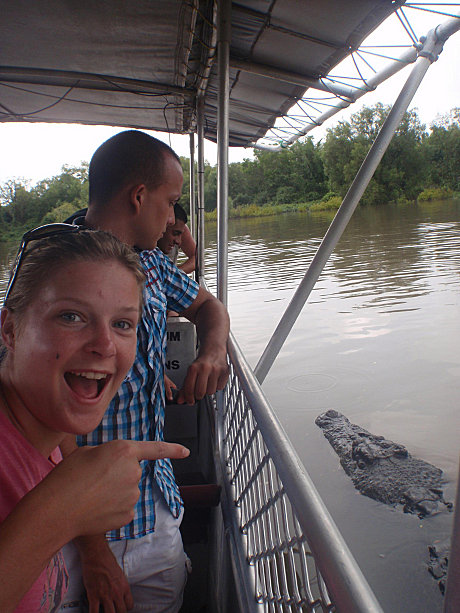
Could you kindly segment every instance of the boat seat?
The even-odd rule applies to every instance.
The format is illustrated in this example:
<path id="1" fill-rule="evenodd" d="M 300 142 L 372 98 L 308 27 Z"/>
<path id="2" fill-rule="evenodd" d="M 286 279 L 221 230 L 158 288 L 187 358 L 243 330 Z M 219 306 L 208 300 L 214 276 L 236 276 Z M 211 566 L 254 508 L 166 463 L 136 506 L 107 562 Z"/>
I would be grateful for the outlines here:
<path id="1" fill-rule="evenodd" d="M 220 501 L 221 486 L 213 483 L 211 484 L 205 484 L 183 485 L 179 486 L 180 493 L 184 503 L 185 509 L 204 508 L 217 507 Z"/>

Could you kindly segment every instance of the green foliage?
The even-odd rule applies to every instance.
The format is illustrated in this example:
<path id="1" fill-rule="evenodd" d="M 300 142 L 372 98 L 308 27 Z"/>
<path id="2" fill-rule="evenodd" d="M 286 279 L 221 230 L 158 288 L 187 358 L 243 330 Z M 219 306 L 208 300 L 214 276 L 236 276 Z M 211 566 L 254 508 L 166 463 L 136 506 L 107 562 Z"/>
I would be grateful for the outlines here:
<path id="1" fill-rule="evenodd" d="M 232 204 L 235 208 L 252 204 L 266 207 L 269 203 L 279 205 L 304 202 L 318 198 L 326 192 L 327 182 L 318 148 L 309 137 L 303 142 L 296 143 L 291 147 L 280 152 L 254 150 L 255 160 L 247 159 L 240 163 L 234 163 L 229 165 L 229 194 Z M 205 186 L 205 209 L 209 211 L 216 206 L 216 199 L 211 191 L 211 185 L 214 185 L 214 178 L 210 173 L 208 192 Z M 205 185 L 207 176 L 205 167 Z"/>
<path id="2" fill-rule="evenodd" d="M 204 216 L 206 221 L 217 221 L 217 209 L 213 209 L 215 210 L 209 212 L 205 212 Z"/>
<path id="3" fill-rule="evenodd" d="M 205 211 L 211 211 L 215 209 L 217 205 L 217 166 L 212 167 L 207 163 L 205 163 L 204 172 L 204 203 Z"/>
<path id="4" fill-rule="evenodd" d="M 310 210 L 311 212 L 322 211 L 332 211 L 337 210 L 340 206 L 342 202 L 342 198 L 338 196 L 333 196 L 327 200 L 316 203 L 311 205 Z"/>
<path id="5" fill-rule="evenodd" d="M 429 181 L 434 185 L 441 186 L 445 186 L 455 191 L 460 191 L 460 108 L 453 108 L 450 113 L 442 117 L 432 124 L 430 134 L 424 143 L 425 147 L 425 152 L 429 170 Z"/>
<path id="6" fill-rule="evenodd" d="M 262 206 L 254 204 L 246 206 L 240 206 L 229 209 L 229 218 L 263 217 L 277 215 L 289 212 L 304 212 L 310 209 L 312 203 L 286 203 L 281 205 L 277 205 L 269 204 Z M 213 210 L 205 213 L 205 219 L 208 221 L 217 221 L 217 210 Z"/>
<path id="7" fill-rule="evenodd" d="M 15 181 L 8 181 L 0 187 L 0 229 L 0 238 L 5 241 L 11 233 L 15 236 L 19 235 L 26 230 L 44 223 L 64 220 L 68 215 L 81 208 L 87 207 L 88 195 L 88 164 L 84 163 L 80 168 L 63 166 L 60 175 L 40 181 L 36 186 L 30 188 L 27 182 Z"/>
<path id="8" fill-rule="evenodd" d="M 339 195 L 332 191 L 328 192 L 320 199 L 320 202 L 326 202 L 330 200 L 334 197 Z"/>
<path id="9" fill-rule="evenodd" d="M 41 222 L 41 224 L 55 223 L 59 222 L 63 222 L 74 213 L 82 207 L 78 204 L 65 202 L 57 207 L 46 213 Z"/>
<path id="10" fill-rule="evenodd" d="M 406 196 L 402 196 L 397 198 L 396 204 L 401 205 L 408 205 L 414 202 L 413 200 L 410 200 L 405 197 Z"/>
<path id="11" fill-rule="evenodd" d="M 418 202 L 437 200 L 441 200 L 451 198 L 453 194 L 452 190 L 448 188 L 441 187 L 437 188 L 432 186 L 431 188 L 427 188 L 420 193 L 417 198 Z"/>
<path id="12" fill-rule="evenodd" d="M 423 141 L 426 136 L 425 127 L 420 122 L 414 109 L 405 114 L 395 134 L 362 199 L 360 204 L 380 204 L 395 201 L 402 197 L 411 199 L 415 198 L 426 175 L 426 159 L 423 153 Z M 376 137 L 391 108 L 379 103 L 372 107 L 363 107 L 359 112 L 352 116 L 350 122 L 342 122 L 328 132 L 322 151 L 322 157 L 326 173 L 329 178 L 329 188 L 342 196 L 344 196 Z"/>

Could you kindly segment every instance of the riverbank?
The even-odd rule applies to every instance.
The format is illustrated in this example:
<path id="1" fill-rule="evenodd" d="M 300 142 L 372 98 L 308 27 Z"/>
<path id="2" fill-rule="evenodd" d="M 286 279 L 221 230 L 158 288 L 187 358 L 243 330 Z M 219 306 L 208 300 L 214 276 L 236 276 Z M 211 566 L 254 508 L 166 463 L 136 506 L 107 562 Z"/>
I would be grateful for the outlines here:
<path id="1" fill-rule="evenodd" d="M 229 219 L 235 219 L 265 217 L 275 216 L 287 213 L 298 212 L 307 212 L 311 213 L 326 212 L 336 213 L 343 199 L 336 194 L 328 193 L 321 199 L 308 202 L 302 202 L 279 204 L 268 204 L 260 205 L 253 204 L 233 207 L 229 207 Z M 447 188 L 427 188 L 418 195 L 417 200 L 413 202 L 406 199 L 400 199 L 396 204 L 420 204 L 424 202 L 447 200 L 454 198 L 460 199 L 460 192 L 454 192 Z M 0 230 L 0 243 L 7 245 L 19 242 L 24 233 L 29 227 L 11 225 L 8 229 Z M 44 224 L 50 221 L 62 222 L 74 211 L 66 208 L 64 218 L 60 220 L 59 216 L 54 216 L 52 220 L 43 220 Z M 217 209 L 205 213 L 205 221 L 217 221 Z M 79 207 L 75 211 L 82 207 L 79 202 Z"/>
<path id="2" fill-rule="evenodd" d="M 322 199 L 308 202 L 303 202 L 280 204 L 251 205 L 231 207 L 229 209 L 229 218 L 234 219 L 254 217 L 265 217 L 294 212 L 309 212 L 313 213 L 318 212 L 336 211 L 340 206 L 342 201 L 341 197 L 332 193 L 326 194 Z M 447 200 L 453 198 L 460 198 L 460 192 L 454 192 L 447 188 L 427 188 L 421 192 L 413 203 L 414 204 L 431 201 L 436 201 Z M 205 221 L 217 221 L 217 209 L 209 212 L 205 212 Z M 412 202 L 404 198 L 393 204 L 409 204 Z"/>

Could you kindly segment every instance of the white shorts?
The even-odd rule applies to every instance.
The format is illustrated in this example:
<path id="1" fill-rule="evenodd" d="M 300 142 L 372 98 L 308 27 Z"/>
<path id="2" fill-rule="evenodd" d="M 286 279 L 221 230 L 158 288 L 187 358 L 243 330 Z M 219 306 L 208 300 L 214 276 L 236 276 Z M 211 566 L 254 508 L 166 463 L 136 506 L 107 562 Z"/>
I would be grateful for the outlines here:
<path id="1" fill-rule="evenodd" d="M 155 503 L 155 531 L 141 538 L 107 542 L 129 582 L 135 605 L 129 613 L 177 613 L 182 605 L 183 593 L 187 576 L 188 560 L 184 552 L 181 535 L 179 529 L 183 512 L 176 520 L 172 515 L 158 487 L 155 485 L 154 497 Z M 86 611 L 85 604 L 84 590 L 82 582 L 79 555 L 74 545 L 70 543 L 63 548 L 69 579 L 69 588 L 61 609 L 61 613 L 74 613 Z"/>

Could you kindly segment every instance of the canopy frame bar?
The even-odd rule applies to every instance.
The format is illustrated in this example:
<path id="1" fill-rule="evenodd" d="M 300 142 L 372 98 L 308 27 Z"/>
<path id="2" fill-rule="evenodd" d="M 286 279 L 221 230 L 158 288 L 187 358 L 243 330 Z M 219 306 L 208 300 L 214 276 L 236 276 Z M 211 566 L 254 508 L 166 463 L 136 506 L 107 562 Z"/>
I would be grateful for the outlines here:
<path id="1" fill-rule="evenodd" d="M 319 79 L 298 73 L 284 70 L 267 65 L 231 57 L 230 60 L 230 67 L 249 73 L 283 81 L 300 86 L 311 88 L 349 98 L 353 100 L 356 89 L 349 87 L 332 83 L 328 83 L 323 79 Z M 374 87 L 365 87 L 363 94 L 376 88 Z"/>
<path id="2" fill-rule="evenodd" d="M 217 144 L 218 148 L 217 155 L 218 160 L 217 181 L 217 232 L 218 240 L 217 263 L 217 297 L 226 307 L 228 300 L 228 158 L 229 136 L 229 96 L 230 92 L 229 79 L 229 64 L 231 37 L 231 0 L 221 0 L 218 5 L 218 54 L 217 58 L 219 89 L 218 87 Z"/>
<path id="3" fill-rule="evenodd" d="M 187 94 L 194 95 L 195 91 L 190 88 L 144 80 L 134 79 L 101 74 L 72 71 L 66 71 L 55 69 L 45 69 L 20 67 L 0 66 L 0 81 L 14 83 L 22 83 L 52 86 L 75 87 L 82 89 L 105 91 L 124 91 L 138 93 L 143 92 L 165 94 Z"/>
<path id="4" fill-rule="evenodd" d="M 193 132 L 189 134 L 189 150 L 190 154 L 189 167 L 189 190 L 190 212 L 190 231 L 195 241 L 197 238 L 197 229 L 196 206 L 196 189 L 195 146 L 195 135 Z"/>
<path id="5" fill-rule="evenodd" d="M 417 58 L 425 53 L 426 45 L 426 38 L 422 37 L 420 43 L 408 50 L 395 60 L 361 83 L 360 87 L 354 87 L 330 82 L 328 78 L 319 79 L 311 84 L 306 76 L 275 69 L 272 73 L 272 77 L 296 84 L 308 86 L 310 88 L 328 92 L 337 96 L 339 100 L 336 104 L 331 105 L 331 108 L 314 119 L 310 118 L 309 122 L 301 129 L 278 145 L 272 145 L 262 143 L 254 143 L 253 147 L 257 149 L 275 151 L 281 151 L 301 138 L 351 104 L 355 102 L 370 91 L 374 91 L 381 84 L 407 66 L 416 62 Z M 456 16 L 439 25 L 435 29 L 438 40 L 446 41 L 458 28 L 460 13 Z M 241 62 L 239 68 L 256 74 L 260 74 L 266 77 L 270 77 L 266 66 L 259 64 Z M 262 138 L 267 140 L 272 137 L 266 135 Z M 276 125 L 271 129 L 276 131 Z"/>
<path id="6" fill-rule="evenodd" d="M 197 241 L 196 275 L 198 280 L 204 277 L 205 270 L 204 265 L 204 233 L 205 229 L 204 224 L 204 99 L 201 95 L 197 100 L 197 191 L 197 224 L 198 228 Z"/>

